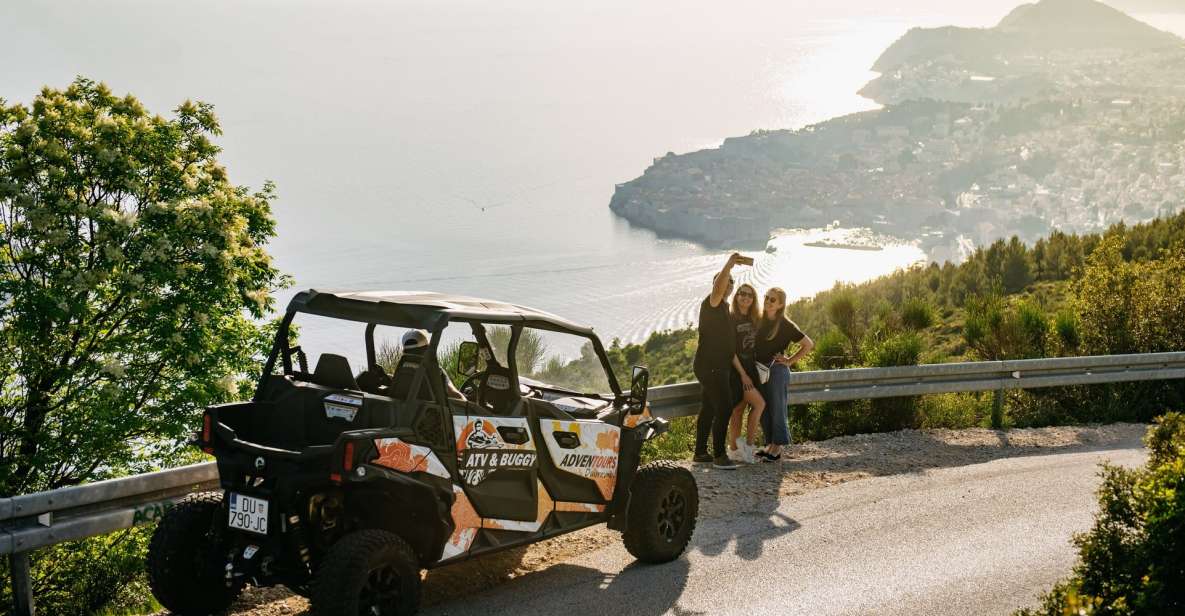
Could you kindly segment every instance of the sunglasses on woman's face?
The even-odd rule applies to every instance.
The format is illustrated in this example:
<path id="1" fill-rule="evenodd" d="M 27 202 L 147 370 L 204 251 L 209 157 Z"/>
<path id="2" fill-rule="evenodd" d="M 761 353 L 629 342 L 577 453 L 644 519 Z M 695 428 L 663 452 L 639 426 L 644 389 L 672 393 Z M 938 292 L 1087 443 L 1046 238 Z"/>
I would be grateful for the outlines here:
<path id="1" fill-rule="evenodd" d="M 766 296 L 764 299 L 765 303 L 775 303 L 778 301 L 777 298 L 770 296 Z"/>
<path id="2" fill-rule="evenodd" d="M 752 293 L 747 291 L 739 291 L 736 293 L 737 297 L 746 297 L 753 298 L 756 296 Z"/>

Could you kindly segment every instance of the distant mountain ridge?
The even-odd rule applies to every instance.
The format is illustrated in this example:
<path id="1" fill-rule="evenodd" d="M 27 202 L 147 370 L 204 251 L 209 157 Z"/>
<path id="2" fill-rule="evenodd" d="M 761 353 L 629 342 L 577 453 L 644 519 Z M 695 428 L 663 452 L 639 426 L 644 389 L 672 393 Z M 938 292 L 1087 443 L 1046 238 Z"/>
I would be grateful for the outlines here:
<path id="1" fill-rule="evenodd" d="M 881 54 L 873 66 L 874 71 L 885 73 L 905 65 L 951 56 L 971 66 L 992 66 L 997 56 L 1083 49 L 1113 49 L 1137 51 L 1185 46 L 1181 38 L 1139 21 L 1116 9 L 1095 0 L 1042 0 L 1036 3 L 1018 6 L 992 28 L 943 27 L 939 28 L 913 28 Z"/>
<path id="2" fill-rule="evenodd" d="M 1175 13 L 1185 13 L 1185 4 L 1178 0 L 1109 0 L 1108 4 L 1121 10 L 1128 11 L 1154 12 Z"/>

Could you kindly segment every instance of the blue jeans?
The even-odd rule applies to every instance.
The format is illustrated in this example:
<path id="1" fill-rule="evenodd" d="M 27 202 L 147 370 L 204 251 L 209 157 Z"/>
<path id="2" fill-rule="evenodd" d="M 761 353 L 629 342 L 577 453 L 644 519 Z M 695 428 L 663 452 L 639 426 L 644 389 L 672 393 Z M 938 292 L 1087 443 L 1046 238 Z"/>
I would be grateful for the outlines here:
<path id="1" fill-rule="evenodd" d="M 766 408 L 760 419 L 767 444 L 790 445 L 790 436 L 787 419 L 788 401 L 788 391 L 790 371 L 787 366 L 775 363 L 771 368 L 769 381 L 762 385 L 762 392 L 766 402 Z"/>

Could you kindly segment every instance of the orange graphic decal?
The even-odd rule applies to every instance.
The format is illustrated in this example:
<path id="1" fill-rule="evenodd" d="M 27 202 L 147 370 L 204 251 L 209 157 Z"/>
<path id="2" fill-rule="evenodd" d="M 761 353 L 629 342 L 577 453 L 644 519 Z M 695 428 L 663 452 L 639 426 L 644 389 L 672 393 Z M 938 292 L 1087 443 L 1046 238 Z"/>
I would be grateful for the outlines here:
<path id="1" fill-rule="evenodd" d="M 634 428 L 641 422 L 652 417 L 648 403 L 644 408 L 642 413 L 633 415 L 627 415 L 623 423 L 624 427 L 629 428 Z"/>
<path id="2" fill-rule="evenodd" d="M 616 481 L 616 475 L 611 476 L 602 476 L 594 477 L 593 479 L 596 483 L 599 490 L 605 500 L 611 500 L 614 492 Z"/>
<path id="3" fill-rule="evenodd" d="M 616 430 L 604 431 L 597 434 L 596 439 L 596 448 L 603 450 L 610 450 L 614 452 L 619 452 L 620 432 Z"/>
<path id="4" fill-rule="evenodd" d="M 379 452 L 379 457 L 373 464 L 404 472 L 413 472 L 424 459 L 416 460 L 412 457 L 411 446 L 399 439 L 376 439 L 375 444 Z"/>
<path id="5" fill-rule="evenodd" d="M 407 473 L 418 472 L 425 472 L 446 479 L 450 478 L 448 471 L 430 448 L 407 443 L 397 438 L 387 438 L 383 439 L 375 439 L 374 444 L 379 453 L 379 457 L 372 464 Z"/>
<path id="6" fill-rule="evenodd" d="M 454 484 L 453 488 L 455 499 L 451 509 L 451 514 L 455 527 L 453 533 L 444 547 L 442 555 L 442 560 L 454 557 L 467 551 L 476 536 L 477 531 L 482 525 L 482 520 L 460 486 Z"/>
<path id="7" fill-rule="evenodd" d="M 555 510 L 563 512 L 589 512 L 598 513 L 604 511 L 606 505 L 588 503 L 566 502 L 555 502 Z"/>

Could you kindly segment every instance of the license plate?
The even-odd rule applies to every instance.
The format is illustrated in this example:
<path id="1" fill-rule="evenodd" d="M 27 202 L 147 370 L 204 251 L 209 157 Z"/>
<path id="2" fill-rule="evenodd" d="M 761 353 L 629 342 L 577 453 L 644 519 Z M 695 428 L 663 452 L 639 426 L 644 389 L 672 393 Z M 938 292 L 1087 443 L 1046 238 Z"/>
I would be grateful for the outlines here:
<path id="1" fill-rule="evenodd" d="M 229 493 L 229 515 L 228 526 L 264 535 L 268 533 L 268 501 L 261 499 L 234 493 Z"/>

